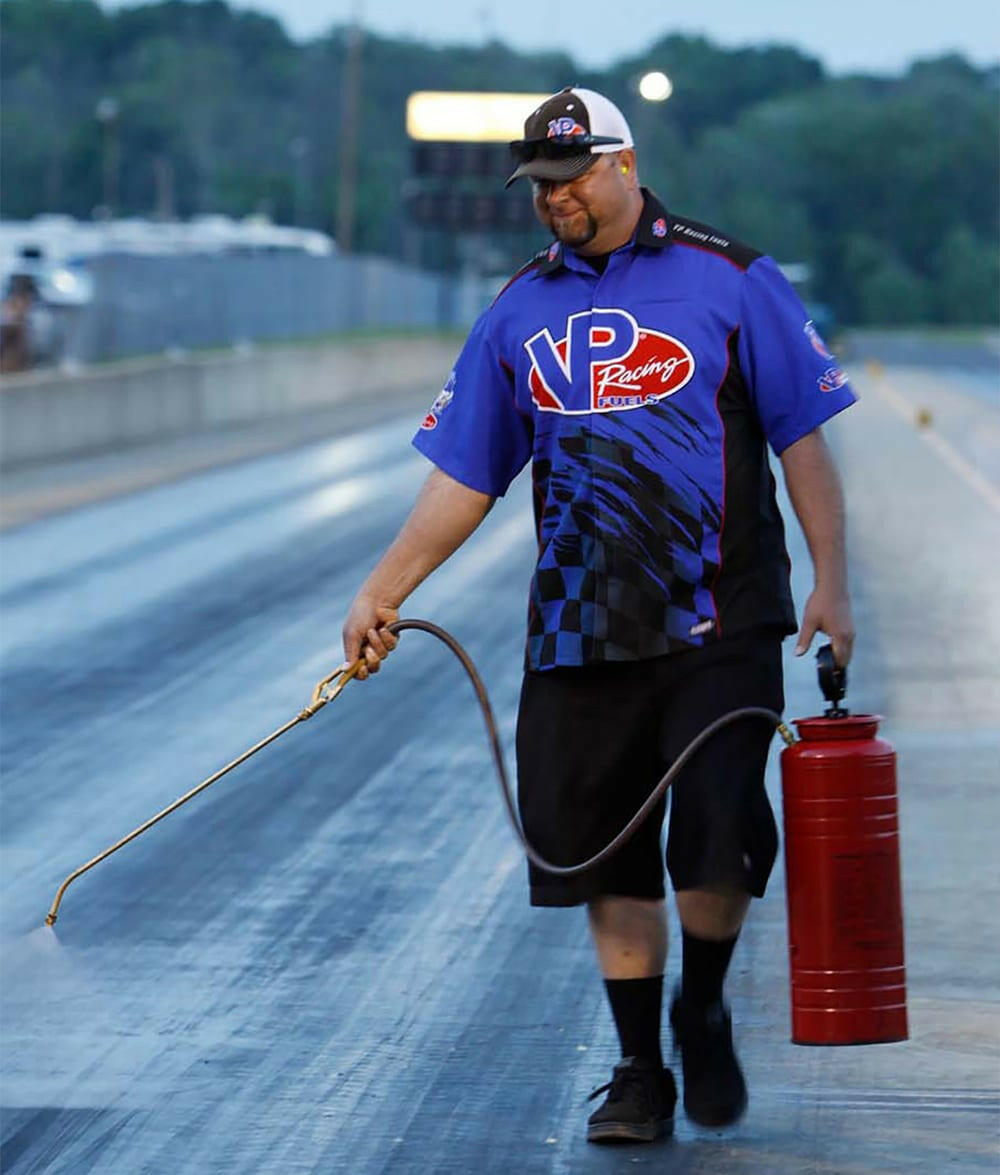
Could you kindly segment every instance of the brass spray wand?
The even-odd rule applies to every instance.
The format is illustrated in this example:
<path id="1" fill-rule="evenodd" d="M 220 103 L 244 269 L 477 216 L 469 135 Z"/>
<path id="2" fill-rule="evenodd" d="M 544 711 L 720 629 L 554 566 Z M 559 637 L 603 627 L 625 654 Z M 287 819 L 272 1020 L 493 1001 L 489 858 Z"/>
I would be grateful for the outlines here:
<path id="1" fill-rule="evenodd" d="M 45 921 L 45 925 L 52 926 L 57 919 L 59 907 L 66 889 L 72 882 L 170 814 L 259 751 L 301 722 L 306 721 L 326 705 L 335 699 L 364 663 L 359 660 L 350 665 L 346 663 L 316 685 L 310 703 L 295 717 L 179 798 L 138 827 L 73 872 L 64 880 L 57 893 Z"/>
<path id="2" fill-rule="evenodd" d="M 424 631 L 436 637 L 448 646 L 463 665 L 473 685 L 484 716 L 502 794 L 511 825 L 528 858 L 546 872 L 566 876 L 581 873 L 597 865 L 615 852 L 628 840 L 664 794 L 678 773 L 699 748 L 722 727 L 740 718 L 757 717 L 771 721 L 787 745 L 794 745 L 795 737 L 776 712 L 760 707 L 745 707 L 727 713 L 706 726 L 679 755 L 639 810 L 610 843 L 586 861 L 572 866 L 557 866 L 544 859 L 528 841 L 522 828 L 507 773 L 498 731 L 484 684 L 465 650 L 447 631 L 427 621 L 416 619 L 404 619 L 386 626 L 393 635 L 408 629 Z M 365 662 L 361 659 L 346 663 L 316 685 L 310 703 L 295 717 L 68 876 L 58 890 L 45 922 L 49 927 L 55 923 L 64 893 L 71 883 L 157 823 L 256 753 L 301 722 L 306 721 L 338 696 Z"/>

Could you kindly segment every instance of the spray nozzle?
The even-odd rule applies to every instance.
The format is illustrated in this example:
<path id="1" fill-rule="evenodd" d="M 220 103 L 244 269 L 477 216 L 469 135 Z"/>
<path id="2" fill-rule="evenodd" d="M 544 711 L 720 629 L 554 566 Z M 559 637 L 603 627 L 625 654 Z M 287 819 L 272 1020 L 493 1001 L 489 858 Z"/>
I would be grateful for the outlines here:
<path id="1" fill-rule="evenodd" d="M 847 669 L 836 664 L 833 653 L 832 645 L 826 644 L 818 650 L 816 659 L 819 685 L 824 697 L 830 704 L 824 713 L 827 718 L 839 718 L 848 716 L 849 711 L 839 705 L 846 692 L 847 680 Z"/>

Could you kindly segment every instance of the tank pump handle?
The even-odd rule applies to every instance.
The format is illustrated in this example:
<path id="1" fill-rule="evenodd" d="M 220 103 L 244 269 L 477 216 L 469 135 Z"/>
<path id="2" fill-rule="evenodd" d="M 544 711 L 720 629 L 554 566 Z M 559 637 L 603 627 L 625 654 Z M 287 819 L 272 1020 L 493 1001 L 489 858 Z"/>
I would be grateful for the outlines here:
<path id="1" fill-rule="evenodd" d="M 849 710 L 838 705 L 846 692 L 847 680 L 847 669 L 837 665 L 834 659 L 832 645 L 826 644 L 819 649 L 816 657 L 819 685 L 824 697 L 830 704 L 824 713 L 827 718 L 839 718 L 848 716 Z"/>

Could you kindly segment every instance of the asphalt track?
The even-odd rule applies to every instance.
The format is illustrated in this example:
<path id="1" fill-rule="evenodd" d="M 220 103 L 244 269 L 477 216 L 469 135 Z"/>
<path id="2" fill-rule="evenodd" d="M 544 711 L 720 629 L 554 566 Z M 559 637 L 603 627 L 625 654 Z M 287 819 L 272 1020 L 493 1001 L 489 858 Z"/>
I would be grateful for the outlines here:
<path id="1" fill-rule="evenodd" d="M 339 622 L 356 586 L 401 522 L 426 467 L 406 445 L 425 396 L 403 415 L 351 419 L 343 435 L 149 487 L 137 456 L 137 491 L 66 512 L 8 530 L 2 541 L 2 1034 L 3 1172 L 135 1175 L 454 1173 L 770 1172 L 850 1175 L 997 1171 L 1000 1106 L 997 796 L 1000 779 L 1000 511 L 990 496 L 1000 408 L 991 395 L 964 396 L 956 373 L 888 369 L 856 374 L 864 402 L 829 428 L 849 489 L 853 589 L 860 635 L 848 703 L 881 714 L 899 753 L 911 1036 L 906 1044 L 824 1050 L 790 1045 L 781 864 L 738 943 L 728 988 L 752 1096 L 747 1118 L 729 1133 L 699 1132 L 679 1116 L 675 1140 L 649 1147 L 592 1148 L 583 1141 L 587 1092 L 606 1080 L 617 1050 L 579 912 L 528 909 L 521 860 L 504 821 L 478 712 L 458 664 L 427 636 L 408 632 L 380 677 L 344 696 L 70 887 L 54 931 L 41 923 L 65 874 L 299 711 L 316 681 L 339 662 Z M 532 544 L 527 486 L 522 478 L 469 543 L 404 608 L 448 627 L 481 667 L 510 751 Z M 819 712 L 813 664 L 788 653 L 788 715 Z M 789 527 L 799 604 L 808 588 L 808 561 L 796 526 Z M 932 429 L 916 429 L 906 412 L 931 403 L 937 413 Z"/>

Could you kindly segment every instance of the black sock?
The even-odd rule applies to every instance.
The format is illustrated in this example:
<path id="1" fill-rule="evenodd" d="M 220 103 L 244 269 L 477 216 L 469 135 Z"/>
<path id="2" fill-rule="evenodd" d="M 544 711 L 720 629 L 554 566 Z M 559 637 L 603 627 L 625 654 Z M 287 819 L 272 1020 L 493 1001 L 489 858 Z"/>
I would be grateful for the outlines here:
<path id="1" fill-rule="evenodd" d="M 622 1057 L 640 1057 L 651 1061 L 660 1068 L 663 1064 L 660 1041 L 663 975 L 648 978 L 619 980 L 605 979 L 605 986 L 620 1040 Z"/>
<path id="2" fill-rule="evenodd" d="M 704 1007 L 721 1000 L 723 984 L 738 936 L 719 941 L 706 940 L 694 937 L 685 930 L 682 934 L 683 956 L 682 995 L 686 1003 Z"/>

